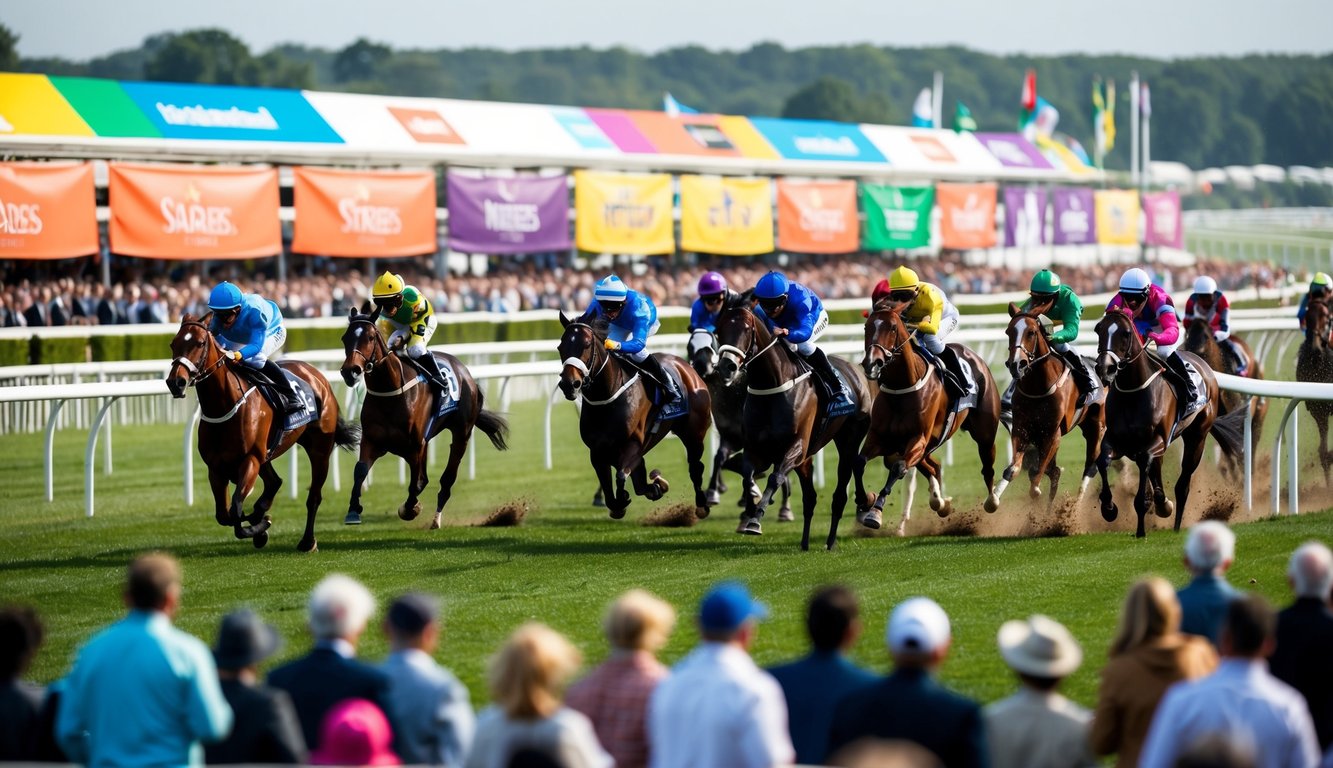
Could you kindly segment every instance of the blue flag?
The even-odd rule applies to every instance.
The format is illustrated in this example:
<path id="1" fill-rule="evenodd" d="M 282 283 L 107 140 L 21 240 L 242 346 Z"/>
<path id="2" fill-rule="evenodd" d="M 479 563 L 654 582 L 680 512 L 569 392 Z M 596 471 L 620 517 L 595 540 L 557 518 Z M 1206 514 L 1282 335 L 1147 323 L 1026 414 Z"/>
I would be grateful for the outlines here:
<path id="1" fill-rule="evenodd" d="M 682 114 L 699 114 L 698 110 L 682 104 L 678 101 L 667 91 L 663 98 L 664 110 L 670 117 L 677 117 Z"/>

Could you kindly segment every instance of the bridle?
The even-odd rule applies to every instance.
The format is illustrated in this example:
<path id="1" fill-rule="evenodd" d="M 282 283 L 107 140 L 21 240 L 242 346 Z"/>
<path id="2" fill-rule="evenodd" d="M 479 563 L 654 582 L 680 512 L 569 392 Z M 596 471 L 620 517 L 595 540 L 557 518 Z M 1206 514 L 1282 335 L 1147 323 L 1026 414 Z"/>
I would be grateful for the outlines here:
<path id="1" fill-rule="evenodd" d="M 376 356 L 372 358 L 363 353 L 357 346 L 353 346 L 348 352 L 349 357 L 355 355 L 361 358 L 364 372 L 368 375 L 382 362 L 388 358 L 391 354 L 379 333 L 378 328 L 372 319 L 366 318 L 355 318 L 349 324 L 349 330 L 353 327 L 363 324 L 369 326 L 372 333 L 366 335 L 378 341 L 374 344 Z"/>
<path id="2" fill-rule="evenodd" d="M 585 384 L 591 384 L 605 368 L 610 359 L 610 353 L 600 355 L 600 362 L 596 343 L 597 337 L 592 326 L 586 323 L 578 322 L 571 322 L 566 328 L 566 334 L 572 329 L 584 329 L 591 338 L 591 342 L 587 344 L 586 351 L 590 353 L 593 359 L 585 362 L 581 355 L 577 357 L 571 356 L 564 359 L 562 365 L 575 368 L 583 374 Z M 595 370 L 591 369 L 595 366 Z"/>
<path id="3" fill-rule="evenodd" d="M 174 358 L 172 365 L 173 369 L 178 365 L 186 369 L 190 374 L 187 378 L 187 386 L 195 386 L 211 377 L 228 359 L 227 355 L 219 354 L 218 359 L 212 364 L 201 370 L 195 362 L 183 355 Z M 209 329 L 203 323 L 191 320 L 182 323 L 182 329 L 192 327 L 200 329 L 204 338 L 208 339 L 211 346 L 217 347 L 217 341 Z"/>
<path id="4" fill-rule="evenodd" d="M 718 344 L 717 353 L 719 358 L 725 358 L 729 356 L 734 359 L 739 373 L 746 371 L 749 364 L 757 360 L 774 347 L 783 337 L 774 334 L 769 343 L 757 352 L 752 354 L 735 346 L 726 344 Z M 750 312 L 745 320 L 746 331 L 750 339 L 749 347 L 753 349 L 756 339 L 753 323 L 758 322 Z"/>
<path id="5" fill-rule="evenodd" d="M 1037 364 L 1049 358 L 1054 354 L 1054 350 L 1045 334 L 1045 330 L 1037 317 L 1029 313 L 1019 313 L 1013 320 L 1026 320 L 1038 329 L 1035 333 L 1025 324 L 1021 337 L 1016 334 L 1015 339 L 1016 345 L 1010 349 L 1010 359 L 1005 362 L 1016 378 L 1020 378 Z M 1029 348 L 1022 340 L 1030 337 L 1034 338 L 1033 346 L 1037 346 L 1035 339 L 1039 337 L 1046 343 L 1047 351 L 1039 355 Z M 1023 353 L 1023 361 L 1015 361 L 1013 357 L 1015 352 Z M 1010 327 L 1016 330 L 1015 324 Z"/>
<path id="6" fill-rule="evenodd" d="M 867 352 L 874 349 L 880 350 L 883 354 L 883 367 L 887 367 L 917 335 L 918 329 L 913 327 L 898 344 L 890 348 L 876 341 L 870 343 L 867 349 Z M 882 312 L 889 311 L 881 309 L 873 313 L 876 315 Z M 876 319 L 878 323 L 884 321 L 879 318 L 874 318 L 872 314 L 872 319 Z"/>
<path id="7" fill-rule="evenodd" d="M 1129 327 L 1121 330 L 1119 323 L 1113 319 L 1111 313 L 1107 313 L 1107 318 L 1111 318 L 1110 325 L 1105 328 L 1103 333 L 1105 349 L 1099 349 L 1099 357 L 1104 356 L 1109 360 L 1111 373 L 1109 378 L 1114 380 L 1117 374 L 1125 368 L 1135 363 L 1147 350 L 1146 344 L 1140 343 L 1135 353 L 1123 359 L 1111 349 L 1111 337 L 1113 332 L 1122 332 L 1136 336 L 1138 332 L 1131 315 L 1121 312 L 1116 312 L 1125 318 Z M 1156 376 L 1149 377 L 1149 382 Z M 1117 386 L 1122 391 L 1134 391 L 1132 390 L 1124 390 Z"/>

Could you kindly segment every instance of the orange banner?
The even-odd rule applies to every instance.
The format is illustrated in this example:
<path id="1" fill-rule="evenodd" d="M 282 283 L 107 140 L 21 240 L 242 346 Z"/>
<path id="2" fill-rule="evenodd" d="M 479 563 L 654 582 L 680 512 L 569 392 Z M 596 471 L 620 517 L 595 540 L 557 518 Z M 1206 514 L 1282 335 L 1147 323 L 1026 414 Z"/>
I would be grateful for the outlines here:
<path id="1" fill-rule="evenodd" d="M 0 163 L 0 259 L 60 259 L 90 255 L 98 252 L 99 244 L 93 171 L 89 164 Z"/>
<path id="2" fill-rule="evenodd" d="M 109 183 L 110 219 L 109 235 L 113 253 L 160 259 L 236 259 L 275 256 L 282 248 L 279 208 L 278 176 L 275 169 L 178 165 L 147 165 L 111 163 Z"/>
<path id="3" fill-rule="evenodd" d="M 941 212 L 941 247 L 949 249 L 965 249 L 988 248 L 995 246 L 997 241 L 995 224 L 997 187 L 994 183 L 976 184 L 951 184 L 939 183 L 936 188 L 936 200 Z"/>
<path id="4" fill-rule="evenodd" d="M 778 249 L 802 253 L 850 253 L 858 250 L 859 227 L 857 213 L 857 190 L 855 181 L 831 181 L 800 183 L 779 179 L 777 185 L 778 213 Z"/>
<path id="5" fill-rule="evenodd" d="M 430 171 L 352 171 L 299 167 L 294 169 L 294 192 L 295 220 L 292 250 L 301 253 L 348 257 L 389 257 L 429 254 L 437 251 L 436 194 L 435 174 Z"/>

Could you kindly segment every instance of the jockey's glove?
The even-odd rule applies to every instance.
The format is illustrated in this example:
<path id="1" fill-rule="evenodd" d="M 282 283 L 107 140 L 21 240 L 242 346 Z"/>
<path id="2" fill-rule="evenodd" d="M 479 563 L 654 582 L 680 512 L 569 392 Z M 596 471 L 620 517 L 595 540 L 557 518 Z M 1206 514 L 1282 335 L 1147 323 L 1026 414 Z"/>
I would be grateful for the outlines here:
<path id="1" fill-rule="evenodd" d="M 619 350 L 622 346 L 621 342 L 610 339 L 606 339 L 604 343 L 605 349 L 610 350 Z"/>
<path id="2" fill-rule="evenodd" d="M 240 351 L 231 351 L 228 356 L 235 362 L 242 362 L 242 355 Z"/>

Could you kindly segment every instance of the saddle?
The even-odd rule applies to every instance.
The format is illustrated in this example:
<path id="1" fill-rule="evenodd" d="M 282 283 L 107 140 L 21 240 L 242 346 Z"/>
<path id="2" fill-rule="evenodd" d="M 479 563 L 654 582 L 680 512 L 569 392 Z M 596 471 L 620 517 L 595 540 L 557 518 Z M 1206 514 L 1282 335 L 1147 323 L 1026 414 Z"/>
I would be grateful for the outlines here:
<path id="1" fill-rule="evenodd" d="M 321 409 L 321 405 L 311 385 L 306 381 L 286 369 L 282 369 L 296 395 L 300 407 L 295 410 L 283 413 L 282 399 L 275 389 L 276 384 L 261 370 L 242 367 L 241 376 L 254 385 L 276 413 L 283 414 L 280 422 L 276 420 L 270 431 L 268 440 L 267 451 L 271 456 L 284 434 L 307 424 L 316 418 Z"/>

